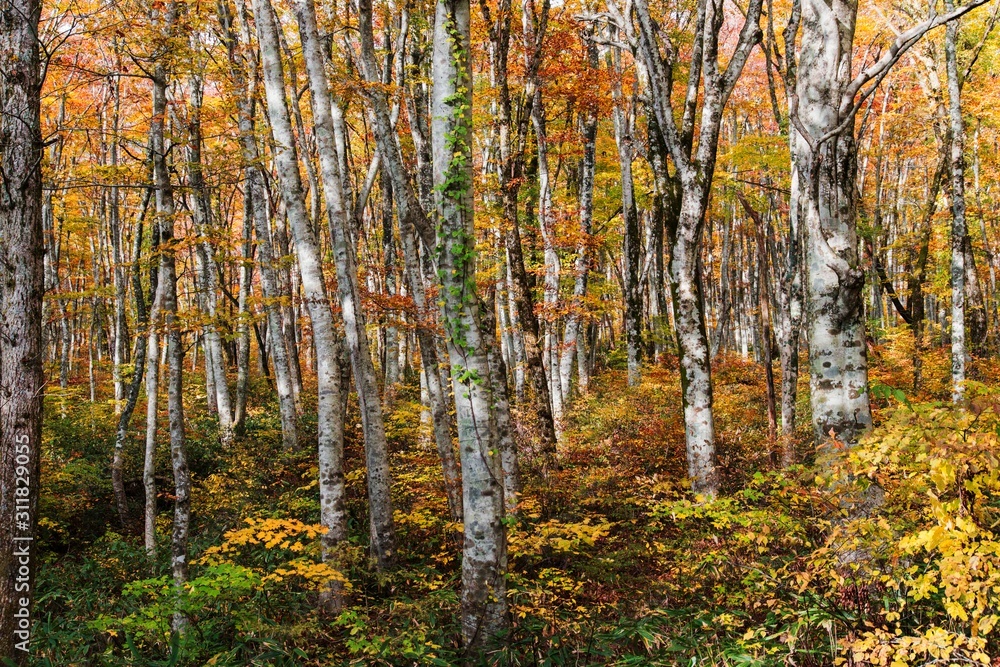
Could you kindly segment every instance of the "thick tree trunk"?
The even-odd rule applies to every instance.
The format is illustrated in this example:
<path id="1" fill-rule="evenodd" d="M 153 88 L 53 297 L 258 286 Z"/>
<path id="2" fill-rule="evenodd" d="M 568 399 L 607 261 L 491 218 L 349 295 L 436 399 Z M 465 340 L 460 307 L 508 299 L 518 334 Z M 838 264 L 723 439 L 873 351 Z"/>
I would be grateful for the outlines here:
<path id="1" fill-rule="evenodd" d="M 346 340 L 352 363 L 355 385 L 359 398 L 365 440 L 368 477 L 372 549 L 381 567 L 389 567 L 394 560 L 396 547 L 390 493 L 390 479 L 387 444 L 376 375 L 372 361 L 361 303 L 354 246 L 349 230 L 349 213 L 345 207 L 337 158 L 334 127 L 330 104 L 331 97 L 324 67 L 325 63 L 316 22 L 315 10 L 312 0 L 296 0 L 295 7 L 310 85 L 313 115 L 337 274 L 338 290 Z M 306 287 L 307 260 L 303 258 L 303 240 L 296 230 L 303 283 Z M 314 248 L 317 275 L 322 286 L 318 250 Z M 271 110 L 273 127 L 279 144 L 273 110 Z M 321 348 L 317 342 L 317 356 Z"/>
<path id="2" fill-rule="evenodd" d="M 805 235 L 812 419 L 818 441 L 832 436 L 851 446 L 871 425 L 862 291 L 864 279 L 857 252 L 855 186 L 857 149 L 853 133 L 853 117 L 845 119 L 841 116 L 842 95 L 850 83 L 852 50 L 841 45 L 852 42 L 857 8 L 839 7 L 831 17 L 831 9 L 814 0 L 802 0 L 802 35 L 795 92 L 798 107 L 792 117 L 797 120 L 792 142 L 793 165 L 797 170 Z M 815 142 L 834 129 L 840 130 L 819 146 Z"/>
<path id="3" fill-rule="evenodd" d="M 462 565 L 462 629 L 464 642 L 474 651 L 494 640 L 509 627 L 505 582 L 506 562 L 506 540 L 504 524 L 503 472 L 499 454 L 489 367 L 475 283 L 475 240 L 473 222 L 471 126 L 472 79 L 470 45 L 470 9 L 468 0 L 439 0 L 436 7 L 433 60 L 432 125 L 433 168 L 439 229 L 437 251 L 445 327 L 452 374 L 463 478 L 464 541 Z"/>
<path id="4" fill-rule="evenodd" d="M 715 494 L 718 490 L 718 474 L 716 469 L 715 436 L 711 374 L 710 351 L 705 325 L 698 262 L 698 255 L 708 196 L 707 188 L 698 196 L 699 183 L 682 182 L 682 200 L 677 232 L 673 243 L 669 268 L 679 354 L 689 475 L 695 491 Z"/>
<path id="5" fill-rule="evenodd" d="M 45 247 L 41 220 L 42 196 L 40 108 L 41 89 L 38 32 L 41 4 L 35 0 L 13 0 L 0 15 L 0 143 L 4 147 L 0 154 L 0 273 L 0 385 L 0 516 L 5 517 L 0 528 L 0 660 L 23 665 L 28 658 L 35 569 L 38 565 L 34 543 L 40 483 L 40 454 L 44 382 L 42 336 L 42 311 Z"/>

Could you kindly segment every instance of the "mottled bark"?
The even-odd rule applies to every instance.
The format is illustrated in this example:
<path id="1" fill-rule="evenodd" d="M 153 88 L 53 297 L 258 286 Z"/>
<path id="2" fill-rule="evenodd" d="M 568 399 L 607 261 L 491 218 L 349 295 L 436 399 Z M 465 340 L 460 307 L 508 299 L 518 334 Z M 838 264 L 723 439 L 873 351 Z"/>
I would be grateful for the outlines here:
<path id="1" fill-rule="evenodd" d="M 133 355 L 133 372 L 118 421 L 112 464 L 112 485 L 120 520 L 124 528 L 128 523 L 128 507 L 123 478 L 124 458 L 124 448 L 130 422 L 137 404 L 146 366 L 147 340 L 149 321 L 145 300 L 143 296 L 140 259 L 143 233 L 143 222 L 152 192 L 151 188 L 147 193 L 134 233 L 132 283 L 136 314 L 136 332 L 135 351 Z M 150 269 L 150 300 L 154 300 L 157 289 L 157 280 L 155 266 Z M 154 233 L 152 250 L 155 256 L 158 240 Z"/>
<path id="2" fill-rule="evenodd" d="M 503 473 L 499 454 L 489 367 L 475 283 L 475 241 L 473 221 L 471 126 L 472 118 L 472 76 L 470 52 L 470 12 L 468 0 L 439 0 L 436 6 L 433 59 L 432 124 L 433 169 L 438 225 L 437 257 L 443 303 L 443 314 L 452 374 L 462 469 L 464 526 L 462 569 L 462 631 L 464 642 L 474 652 L 494 641 L 509 627 L 505 580 L 506 564 L 506 539 L 504 527 Z"/>
<path id="3" fill-rule="evenodd" d="M 496 301 L 496 288 L 494 284 L 490 289 L 485 300 L 480 301 L 480 309 L 483 321 L 483 338 L 486 346 L 490 371 L 490 380 L 494 403 L 496 424 L 496 434 L 500 455 L 503 479 L 505 510 L 509 515 L 515 512 L 521 490 L 521 478 L 518 454 L 510 412 L 507 379 L 507 370 L 496 337 L 496 316 L 493 305 Z"/>
<path id="4" fill-rule="evenodd" d="M 232 405 L 227 381 L 222 341 L 218 326 L 218 278 L 216 270 L 215 251 L 212 241 L 212 212 L 202 164 L 202 149 L 201 110 L 203 95 L 203 83 L 197 75 L 190 80 L 190 102 L 188 125 L 189 178 L 194 201 L 192 209 L 196 233 L 200 236 L 195 252 L 202 302 L 207 320 L 203 328 L 206 366 L 206 377 L 211 377 L 218 420 L 220 441 L 226 446 L 231 446 L 233 437 Z"/>
<path id="5" fill-rule="evenodd" d="M 688 466 L 693 490 L 713 495 L 718 492 L 709 343 L 706 334 L 699 272 L 699 258 L 705 217 L 715 165 L 723 110 L 752 49 L 760 39 L 761 0 L 749 2 L 737 44 L 724 71 L 719 68 L 718 41 L 724 18 L 722 3 L 715 0 L 703 0 L 699 3 L 695 29 L 695 41 L 681 123 L 678 128 L 671 103 L 672 73 L 661 55 L 659 40 L 646 0 L 638 0 L 635 7 L 640 33 L 640 53 L 649 74 L 652 102 L 660 132 L 675 165 L 680 186 L 679 216 L 672 238 L 669 271 L 680 360 Z M 697 149 L 693 148 L 694 130 L 698 114 L 699 82 L 703 83 Z"/>
<path id="6" fill-rule="evenodd" d="M 805 237 L 807 311 L 809 331 L 813 425 L 819 441 L 832 437 L 851 446 L 871 425 L 862 292 L 864 277 L 857 254 L 856 186 L 857 148 L 854 136 L 855 115 L 900 57 L 929 30 L 958 18 L 983 2 L 976 0 L 959 8 L 930 18 L 899 35 L 882 57 L 853 75 L 852 58 L 858 5 L 845 4 L 831 6 L 818 0 L 796 0 L 785 38 L 788 48 L 786 74 L 792 132 L 792 157 L 799 181 Z M 797 59 L 793 46 L 801 29 Z"/>
<path id="7" fill-rule="evenodd" d="M 577 253 L 574 265 L 574 284 L 572 302 L 572 309 L 566 320 L 560 361 L 559 374 L 561 394 L 566 401 L 570 396 L 573 364 L 577 349 L 584 312 L 584 299 L 587 289 L 590 260 L 588 250 L 593 220 L 593 208 L 594 180 L 596 168 L 596 142 L 598 119 L 595 110 L 588 110 L 583 119 L 583 156 L 580 167 L 580 193 L 579 232 L 580 238 L 577 244 Z M 597 45 L 591 40 L 587 40 L 588 66 L 595 70 L 598 66 Z M 583 390 L 583 382 L 578 382 L 578 389 Z"/>
<path id="8" fill-rule="evenodd" d="M 959 24 L 957 20 L 947 24 L 945 42 L 946 66 L 948 82 L 948 111 L 950 135 L 950 193 L 952 215 L 950 276 L 951 282 L 951 373 L 953 402 L 961 403 L 964 398 L 968 350 L 966 348 L 966 270 L 966 238 L 967 234 L 966 213 L 964 144 L 965 132 L 961 108 L 961 84 L 959 77 L 957 58 L 957 47 Z M 947 0 L 945 4 L 948 10 L 954 9 L 953 2 Z"/>
<path id="9" fill-rule="evenodd" d="M 509 0 L 503 0 L 493 13 L 485 3 L 479 3 L 489 27 L 491 75 L 498 86 L 497 124 L 501 201 L 505 225 L 504 238 L 509 276 L 508 293 L 511 304 L 511 321 L 520 324 L 520 335 L 515 337 L 515 353 L 523 363 L 515 369 L 516 397 L 520 403 L 526 398 L 524 388 L 525 381 L 531 384 L 533 406 L 538 423 L 540 448 L 546 458 L 545 466 L 552 465 L 556 452 L 556 430 L 548 378 L 543 363 L 540 328 L 535 312 L 535 303 L 524 261 L 519 222 L 519 194 L 524 175 L 524 157 L 528 132 L 536 99 L 537 77 L 542 44 L 548 21 L 549 4 L 545 1 L 536 17 L 532 7 L 524 7 L 523 19 L 526 25 L 526 83 L 521 114 L 515 123 L 512 97 L 507 73 L 511 39 L 511 6 Z"/>
<path id="10" fill-rule="evenodd" d="M 612 115 L 621 179 L 622 217 L 623 221 L 624 301 L 624 331 L 627 349 L 628 384 L 635 387 L 641 380 L 642 345 L 642 298 L 639 278 L 642 252 L 638 216 L 635 201 L 632 167 L 633 158 L 632 115 L 626 107 L 621 88 L 621 61 L 620 49 L 614 48 L 609 55 L 615 75 L 612 90 L 614 102 Z"/>
<path id="11" fill-rule="evenodd" d="M 0 514 L 4 519 L 0 529 L 0 660 L 24 665 L 28 657 L 34 578 L 38 565 L 33 538 L 36 531 L 39 488 L 43 390 L 42 305 L 44 285 L 44 242 L 41 217 L 42 197 L 40 106 L 41 81 L 37 35 L 41 4 L 35 0 L 12 0 L 0 15 L 0 146 L 0 248 Z"/>
<path id="12" fill-rule="evenodd" d="M 242 0 L 236 0 L 238 28 L 234 25 L 234 18 L 225 2 L 219 3 L 219 15 L 225 26 L 225 39 L 230 65 L 230 74 L 241 94 L 237 102 L 240 144 L 244 163 L 245 191 L 250 203 L 251 220 L 245 220 L 245 224 L 251 224 L 257 236 L 257 261 L 260 267 L 261 285 L 268 337 L 271 343 L 270 356 L 273 362 L 275 381 L 282 426 L 282 442 L 285 449 L 293 450 L 298 448 L 298 418 L 294 399 L 291 375 L 282 336 L 281 313 L 277 302 L 280 296 L 272 249 L 263 174 L 261 170 L 254 122 L 256 93 L 255 88 L 257 63 L 251 41 L 248 11 Z M 262 345 L 260 352 L 262 360 L 265 352 Z"/>
<path id="13" fill-rule="evenodd" d="M 310 87 L 313 115 L 332 243 L 336 266 L 338 290 L 346 341 L 354 372 L 354 380 L 360 404 L 366 451 L 372 549 L 381 568 L 393 564 L 396 554 L 395 535 L 390 494 L 390 479 L 387 444 L 376 375 L 371 357 L 359 289 L 354 245 L 349 230 L 349 212 L 345 206 L 335 140 L 335 132 L 330 104 L 331 97 L 324 67 L 324 59 L 316 22 L 315 10 L 312 0 L 296 0 L 294 7 L 298 22 Z M 301 235 L 296 230 L 296 242 L 299 247 L 303 282 L 305 287 L 306 269 L 302 253 L 303 247 Z M 316 250 L 316 268 L 319 273 L 319 256 Z"/>
<path id="14" fill-rule="evenodd" d="M 538 169 L 538 222 L 543 244 L 544 274 L 543 293 L 544 313 L 543 364 L 551 409 L 553 425 L 557 439 L 560 434 L 563 416 L 563 397 L 559 375 L 559 349 L 558 322 L 556 312 L 559 296 L 560 261 L 555 242 L 555 233 L 552 208 L 553 177 L 550 170 L 548 156 L 547 121 L 540 88 L 536 88 L 534 103 L 531 110 L 531 117 L 536 139 L 536 153 Z M 540 34 L 537 39 L 544 38 Z"/>
<path id="15" fill-rule="evenodd" d="M 259 41 L 268 112 L 275 149 L 275 165 L 296 250 L 304 300 L 311 323 L 317 366 L 317 409 L 319 474 L 321 485 L 321 521 L 328 530 L 324 537 L 325 556 L 329 559 L 332 548 L 346 535 L 346 513 L 343 506 L 344 480 L 342 468 L 344 424 L 339 347 L 333 316 L 327 295 L 317 239 L 306 210 L 296 145 L 293 133 L 285 91 L 283 66 L 279 49 L 278 29 L 269 0 L 254 0 L 254 10 Z M 339 606 L 332 591 L 328 590 L 330 607 Z"/>

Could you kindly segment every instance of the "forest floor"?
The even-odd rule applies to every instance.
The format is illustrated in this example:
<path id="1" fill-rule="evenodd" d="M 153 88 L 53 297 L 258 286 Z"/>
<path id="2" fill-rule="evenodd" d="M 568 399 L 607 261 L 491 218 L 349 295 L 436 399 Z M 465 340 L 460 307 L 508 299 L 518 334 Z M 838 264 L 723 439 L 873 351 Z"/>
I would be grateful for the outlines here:
<path id="1" fill-rule="evenodd" d="M 512 635 L 487 658 L 494 665 L 771 665 L 875 664 L 872 651 L 901 646 L 899 637 L 920 637 L 934 616 L 926 609 L 913 621 L 902 610 L 914 601 L 905 581 L 890 572 L 899 555 L 870 544 L 893 545 L 929 520 L 923 501 L 892 501 L 896 478 L 914 478 L 911 469 L 872 472 L 889 497 L 878 521 L 850 534 L 876 556 L 860 568 L 831 556 L 831 539 L 845 520 L 812 462 L 807 425 L 795 440 L 808 465 L 776 471 L 766 427 L 766 394 L 761 366 L 730 356 L 719 360 L 714 369 L 716 422 L 724 494 L 709 504 L 693 496 L 683 482 L 686 469 L 678 374 L 670 365 L 647 368 L 640 386 L 629 388 L 623 371 L 606 370 L 594 379 L 589 395 L 574 402 L 560 446 L 560 468 L 544 477 L 526 445 L 523 460 L 525 487 L 516 518 L 509 519 L 509 600 L 514 621 Z M 348 419 L 347 472 L 351 537 L 340 558 L 340 574 L 319 565 L 317 474 L 314 452 L 282 453 L 276 408 L 269 405 L 252 412 L 246 435 L 229 452 L 218 446 L 210 416 L 192 411 L 188 442 L 194 483 L 190 589 L 184 602 L 193 629 L 182 639 L 168 633 L 173 604 L 167 565 L 172 514 L 167 451 L 158 460 L 160 556 L 150 569 L 138 525 L 121 526 L 114 512 L 107 466 L 115 421 L 106 403 L 93 406 L 55 391 L 47 399 L 41 546 L 45 561 L 38 578 L 34 665 L 450 665 L 464 660 L 458 641 L 460 526 L 449 521 L 437 455 L 421 425 L 417 386 L 402 386 L 388 420 L 400 564 L 390 572 L 378 572 L 366 556 L 367 522 L 362 444 L 357 414 Z M 880 417 L 903 409 L 891 390 L 907 380 L 905 346 L 889 343 L 873 372 Z M 317 611 L 315 589 L 331 577 L 344 577 L 348 591 L 347 605 L 339 615 Z M 141 452 L 132 442 L 127 473 L 133 512 L 141 512 Z M 946 390 L 946 366 L 933 350 L 923 364 L 928 391 Z M 972 661 L 985 647 L 950 638 L 951 651 Z M 808 425 L 807 378 L 800 390 L 800 423 Z M 188 381 L 191 403 L 203 404 L 194 375 Z M 519 438 L 529 441 L 531 425 L 521 420 Z M 983 419 L 983 434 L 992 432 L 994 422 Z M 860 477 L 853 468 L 838 479 Z"/>

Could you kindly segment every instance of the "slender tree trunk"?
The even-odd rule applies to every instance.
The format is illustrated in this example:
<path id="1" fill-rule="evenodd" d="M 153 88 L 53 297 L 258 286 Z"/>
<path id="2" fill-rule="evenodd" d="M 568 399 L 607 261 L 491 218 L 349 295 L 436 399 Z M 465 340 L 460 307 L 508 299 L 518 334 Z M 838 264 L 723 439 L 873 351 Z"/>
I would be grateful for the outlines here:
<path id="1" fill-rule="evenodd" d="M 156 537 L 156 496 L 155 463 L 158 423 L 158 405 L 160 358 L 160 331 L 162 327 L 162 318 L 164 295 L 163 272 L 161 268 L 163 260 L 161 255 L 150 269 L 157 274 L 156 287 L 151 303 L 148 332 L 146 338 L 147 345 L 145 379 L 146 403 L 146 424 L 143 479 L 145 500 L 144 507 L 144 544 L 151 568 L 154 566 L 157 552 Z M 161 204 L 160 192 L 156 192 L 156 211 L 152 232 L 155 238 L 154 245 L 159 252 L 162 235 L 161 228 L 163 224 L 159 208 Z M 153 140 L 153 151 L 162 146 L 162 140 Z M 156 176 L 154 172 L 154 188 L 157 188 Z M 157 157 L 154 152 L 154 171 Z M 152 131 L 162 131 L 162 127 Z"/>
<path id="2" fill-rule="evenodd" d="M 115 296 L 113 358 L 113 372 L 115 407 L 115 414 L 121 416 L 125 394 L 125 382 L 121 372 L 128 353 L 126 337 L 128 328 L 126 309 L 127 288 L 122 241 L 122 232 L 119 189 L 116 184 L 109 188 L 108 217 L 109 234 L 111 242 Z M 108 148 L 110 167 L 115 174 L 118 167 L 119 118 L 120 112 L 120 78 L 114 77 L 112 90 L 113 100 L 111 140 Z"/>
<path id="3" fill-rule="evenodd" d="M 201 237 L 195 252 L 203 298 L 203 302 L 208 320 L 203 329 L 206 365 L 206 377 L 211 376 L 218 415 L 220 438 L 223 445 L 230 446 L 233 438 L 232 407 L 226 375 L 222 342 L 218 329 L 218 309 L 217 304 L 218 282 L 213 245 L 211 240 L 212 228 L 209 196 L 204 179 L 202 163 L 202 133 L 201 128 L 202 82 L 199 76 L 193 76 L 190 83 L 189 140 L 189 174 L 194 200 L 193 208 L 196 233 Z"/>
<path id="4" fill-rule="evenodd" d="M 325 65 L 312 0 L 296 0 L 295 7 L 310 85 L 313 115 L 337 274 L 337 282 L 346 341 L 352 364 L 364 431 L 367 464 L 372 548 L 381 568 L 393 564 L 396 554 L 395 535 L 390 494 L 390 478 L 387 444 L 376 375 L 371 357 L 359 289 L 354 245 L 349 230 L 350 215 L 344 204 L 330 103 L 331 97 L 325 71 Z M 305 263 L 302 256 L 302 241 L 298 239 L 304 286 L 306 278 Z"/>
<path id="5" fill-rule="evenodd" d="M 226 2 L 219 2 L 219 16 L 225 21 L 227 50 L 229 55 L 231 75 L 241 93 L 238 103 L 238 117 L 240 141 L 244 163 L 245 189 L 251 203 L 253 227 L 257 236 L 257 258 L 260 266 L 261 282 L 270 348 L 282 425 L 282 442 L 286 450 L 298 449 L 298 419 L 294 397 L 291 373 L 283 341 L 280 309 L 277 303 L 280 296 L 272 249 L 263 174 L 261 170 L 254 122 L 255 88 L 257 64 L 251 42 L 248 11 L 242 0 L 237 0 L 239 33 L 233 23 L 233 17 Z M 265 349 L 260 346 L 261 361 L 264 361 Z"/>
<path id="6" fill-rule="evenodd" d="M 141 267 L 139 260 L 141 254 L 143 231 L 143 221 L 152 193 L 151 188 L 147 193 L 136 227 L 132 258 L 133 265 L 132 274 L 133 293 L 136 309 L 136 339 L 133 360 L 134 369 L 116 431 L 115 447 L 112 462 L 112 484 L 119 516 L 124 528 L 128 525 L 128 508 L 123 476 L 124 458 L 124 448 L 130 422 L 138 401 L 147 359 L 147 342 L 149 319 L 142 290 Z M 153 300 L 157 291 L 157 278 L 155 268 L 151 267 L 150 274 L 150 291 Z M 152 249 L 155 253 L 158 238 L 154 231 Z"/>
<path id="7" fill-rule="evenodd" d="M 786 237 L 785 270 L 782 276 L 779 294 L 779 350 L 781 370 L 781 413 L 782 465 L 787 466 L 795 463 L 794 437 L 796 425 L 796 408 L 799 356 L 799 343 L 802 315 L 802 296 L 801 265 L 799 184 L 797 172 L 793 167 L 789 208 L 789 229 Z"/>
<path id="8" fill-rule="evenodd" d="M 508 294 L 511 304 L 511 322 L 520 322 L 520 335 L 515 334 L 515 354 L 521 362 L 515 370 L 515 397 L 523 404 L 525 380 L 531 384 L 535 412 L 538 424 L 540 445 L 547 466 L 554 464 L 557 440 L 548 378 L 543 363 L 539 324 L 535 312 L 532 291 L 523 256 L 519 220 L 519 195 L 523 174 L 525 143 L 536 95 L 537 71 L 548 18 L 549 4 L 545 1 L 537 17 L 532 8 L 525 6 L 523 16 L 526 29 L 526 82 L 524 96 L 524 109 L 515 124 L 507 71 L 511 34 L 511 7 L 509 1 L 504 0 L 497 9 L 495 20 L 487 7 L 485 17 L 490 26 L 492 76 L 497 83 L 499 97 L 497 122 L 499 139 L 501 200 L 507 228 L 504 237 L 507 254 L 508 280 Z"/>
<path id="9" fill-rule="evenodd" d="M 951 370 L 953 403 L 961 403 L 964 398 L 967 359 L 966 338 L 966 301 L 967 297 L 966 282 L 966 240 L 967 230 L 966 219 L 964 142 L 965 134 L 961 108 L 961 87 L 957 61 L 958 21 L 952 21 L 946 28 L 945 48 L 948 83 L 948 106 L 950 129 L 950 175 L 952 216 L 951 235 L 951 351 L 952 361 Z M 948 1 L 945 6 L 950 10 L 955 6 Z"/>
<path id="10" fill-rule="evenodd" d="M 263 67 L 267 106 L 275 148 L 275 164 L 282 187 L 282 194 L 297 253 L 304 299 L 311 322 L 317 365 L 318 417 L 318 443 L 321 489 L 321 519 L 327 529 L 324 539 L 324 559 L 331 559 L 333 549 L 346 534 L 346 514 L 344 506 L 343 446 L 344 424 L 339 345 L 325 284 L 317 239 L 306 211 L 296 148 L 285 91 L 285 81 L 279 46 L 278 30 L 270 0 L 254 0 L 254 9 Z M 315 36 L 303 31 L 303 38 L 308 58 L 314 56 L 308 50 L 316 45 L 308 43 Z M 340 605 L 333 590 L 326 590 L 327 604 L 335 608 Z"/>
<path id="11" fill-rule="evenodd" d="M 570 395 L 572 370 L 580 333 L 584 308 L 583 299 L 586 295 L 589 269 L 588 245 L 592 229 L 594 181 L 596 166 L 597 115 L 589 111 L 585 117 L 583 131 L 584 153 L 581 166 L 579 230 L 580 236 L 577 246 L 577 255 L 574 266 L 575 277 L 573 295 L 573 309 L 566 320 L 559 374 L 562 396 L 567 399 Z M 587 45 L 590 68 L 597 69 L 597 46 L 589 40 Z"/>
<path id="12" fill-rule="evenodd" d="M 464 541 L 462 565 L 462 627 L 464 643 L 474 651 L 494 640 L 509 627 L 505 582 L 506 564 L 506 538 L 504 528 L 503 472 L 499 454 L 489 367 L 475 282 L 475 242 L 473 220 L 471 126 L 472 79 L 470 45 L 470 9 L 468 0 L 439 0 L 436 7 L 433 60 L 432 125 L 433 168 L 439 230 L 437 252 L 446 336 L 451 363 L 463 480 Z"/>
<path id="13" fill-rule="evenodd" d="M 404 261 L 412 296 L 417 309 L 417 335 L 430 409 L 430 415 L 436 447 L 441 461 L 450 514 L 454 521 L 461 521 L 463 515 L 461 477 L 454 452 L 447 403 L 446 391 L 441 379 L 440 364 L 435 337 L 434 317 L 427 300 L 418 254 L 416 232 L 402 220 L 400 233 L 403 249 Z"/>
<path id="14" fill-rule="evenodd" d="M 559 295 L 560 262 L 554 239 L 555 231 L 552 216 L 552 200 L 553 178 L 550 172 L 548 156 L 547 122 L 540 88 L 536 88 L 531 113 L 536 139 L 539 183 L 538 208 L 538 219 L 543 245 L 544 267 L 544 314 L 543 365 L 547 373 L 546 380 L 556 438 L 560 434 L 563 415 L 563 398 L 559 376 L 558 324 L 556 311 Z"/>
<path id="15" fill-rule="evenodd" d="M 171 549 L 171 565 L 175 594 L 180 600 L 188 574 L 187 547 L 190 516 L 190 483 L 187 461 L 184 425 L 182 380 L 184 355 L 180 325 L 177 319 L 178 303 L 174 229 L 175 207 L 167 159 L 167 149 L 164 135 L 167 105 L 168 72 L 164 64 L 156 64 L 153 77 L 153 120 L 151 124 L 151 137 L 153 160 L 153 177 L 156 190 L 156 210 L 158 221 L 160 259 L 158 285 L 159 312 L 166 337 L 168 413 L 168 424 L 175 499 Z M 147 412 L 148 427 L 153 426 L 147 433 L 147 450 L 156 446 L 156 385 L 154 381 L 152 396 L 148 397 L 151 406 Z M 155 496 L 151 504 L 147 497 L 147 507 L 152 507 L 152 516 L 147 515 L 147 550 L 155 555 Z M 176 5 L 170 3 L 166 7 L 163 15 L 158 18 L 166 35 L 173 31 L 177 15 Z M 173 615 L 172 630 L 180 632 L 187 627 L 187 619 L 179 609 Z"/>
<path id="16" fill-rule="evenodd" d="M 380 170 L 382 197 L 381 203 L 382 213 L 382 239 L 384 282 L 385 293 L 392 298 L 397 293 L 396 278 L 396 251 L 393 224 L 393 208 L 391 190 L 391 180 L 385 170 Z M 399 352 L 400 332 L 392 322 L 388 322 L 384 329 L 384 361 L 383 368 L 384 390 L 384 401 L 387 406 L 392 405 L 400 378 Z"/>
<path id="17" fill-rule="evenodd" d="M 667 72 L 646 0 L 638 0 L 635 6 L 641 37 L 641 54 L 650 76 L 651 98 L 661 136 L 670 152 L 680 185 L 679 214 L 672 238 L 669 270 L 679 353 L 688 465 L 693 490 L 711 495 L 718 494 L 719 482 L 715 458 L 715 440 L 709 343 L 706 334 L 699 259 L 702 235 L 716 161 L 723 111 L 751 51 L 760 39 L 761 0 L 753 0 L 748 4 L 737 44 L 724 71 L 720 71 L 718 60 L 719 36 L 725 16 L 720 2 L 705 0 L 698 5 L 692 62 L 680 128 L 673 114 L 671 102 L 672 75 Z M 698 115 L 699 81 L 704 82 L 697 149 L 693 148 L 695 119 Z"/>
<path id="18" fill-rule="evenodd" d="M 518 454 L 510 412 L 507 379 L 507 370 L 496 337 L 496 315 L 491 304 L 496 303 L 495 285 L 487 295 L 487 300 L 479 302 L 483 320 L 483 335 L 490 367 L 490 379 L 494 402 L 498 445 L 499 446 L 503 479 L 505 510 L 509 515 L 515 512 L 521 490 L 521 478 Z"/>
<path id="19" fill-rule="evenodd" d="M 641 246 L 638 215 L 635 203 L 632 169 L 632 129 L 629 115 L 626 109 L 621 90 L 620 75 L 621 70 L 620 53 L 617 48 L 612 50 L 613 70 L 618 74 L 613 85 L 613 95 L 615 102 L 612 114 L 621 175 L 622 210 L 624 232 L 625 287 L 624 291 L 625 311 L 624 325 L 627 350 L 628 384 L 635 387 L 641 380 L 642 343 L 642 299 L 640 291 L 639 278 L 641 258 Z"/>
<path id="20" fill-rule="evenodd" d="M 233 420 L 233 431 L 241 436 L 244 431 L 247 409 L 247 397 L 250 372 L 250 313 L 248 304 L 253 271 L 252 254 L 252 222 L 254 215 L 253 208 L 255 204 L 252 193 L 245 184 L 244 189 L 244 213 L 242 227 L 241 260 L 239 267 L 238 310 L 236 333 L 237 353 L 236 351 L 237 376 Z"/>

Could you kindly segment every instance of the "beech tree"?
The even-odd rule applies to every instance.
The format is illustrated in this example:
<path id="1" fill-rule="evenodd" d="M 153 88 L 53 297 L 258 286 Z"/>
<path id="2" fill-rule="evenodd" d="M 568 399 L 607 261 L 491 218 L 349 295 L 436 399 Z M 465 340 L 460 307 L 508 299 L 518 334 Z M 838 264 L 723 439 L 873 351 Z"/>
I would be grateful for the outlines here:
<path id="1" fill-rule="evenodd" d="M 681 368 L 689 474 L 696 490 L 714 495 L 718 490 L 715 456 L 715 428 L 713 415 L 710 358 L 698 269 L 698 258 L 717 155 L 723 111 L 751 51 L 761 38 L 759 23 L 762 2 L 755 0 L 748 4 L 737 44 L 725 68 L 719 71 L 719 33 L 725 19 L 721 0 L 703 0 L 698 3 L 694 26 L 695 39 L 680 127 L 675 118 L 672 97 L 676 49 L 654 19 L 645 0 L 639 0 L 634 8 L 638 26 L 636 49 L 648 73 L 656 120 L 664 142 L 669 150 L 680 186 L 679 210 L 676 229 L 671 234 L 669 271 Z M 700 114 L 697 149 L 693 148 L 699 93 L 703 85 L 704 93 Z"/>
<path id="2" fill-rule="evenodd" d="M 438 235 L 436 256 L 443 299 L 443 322 L 450 359 L 462 470 L 464 533 L 462 568 L 462 632 L 465 643 L 474 649 L 488 644 L 508 627 L 505 575 L 506 567 L 506 539 L 504 527 L 503 472 L 500 459 L 491 377 L 475 276 L 476 254 L 474 243 L 471 138 L 472 100 L 472 74 L 470 52 L 470 5 L 468 0 L 438 0 L 435 16 L 431 110 L 431 135 Z"/>
<path id="3" fill-rule="evenodd" d="M 42 335 L 43 258 L 41 161 L 43 147 L 40 119 L 40 98 L 43 83 L 37 35 L 42 4 L 34 0 L 24 0 L 9 4 L 0 15 L 0 192 L 0 381 L 0 514 L 5 518 L 0 526 L 0 659 L 23 665 L 28 653 L 34 583 L 38 559 L 33 538 L 36 534 L 42 428 L 42 405 L 44 386 Z"/>
<path id="4" fill-rule="evenodd" d="M 899 35 L 883 57 L 853 75 L 852 48 L 857 18 L 857 5 L 845 5 L 834 8 L 809 0 L 795 2 L 784 40 L 791 46 L 801 31 L 797 53 L 787 49 L 789 112 L 792 123 L 792 158 L 797 180 L 805 233 L 807 317 L 809 331 L 810 393 L 813 426 L 818 440 L 833 437 L 850 445 L 871 426 L 863 304 L 864 273 L 857 252 L 857 205 L 854 185 L 857 172 L 856 115 L 901 56 L 929 30 L 953 20 L 984 3 L 977 1 L 944 14 L 932 17 Z"/>

